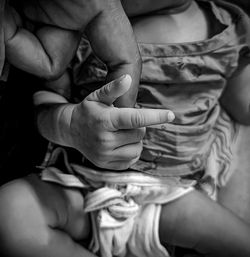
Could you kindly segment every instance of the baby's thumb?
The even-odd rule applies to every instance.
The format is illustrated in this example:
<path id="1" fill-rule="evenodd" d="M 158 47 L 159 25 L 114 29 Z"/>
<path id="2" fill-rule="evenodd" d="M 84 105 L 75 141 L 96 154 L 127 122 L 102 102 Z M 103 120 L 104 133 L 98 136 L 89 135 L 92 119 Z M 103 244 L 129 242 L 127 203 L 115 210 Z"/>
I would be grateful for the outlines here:
<path id="1" fill-rule="evenodd" d="M 113 104 L 115 100 L 126 93 L 129 89 L 131 85 L 132 80 L 130 75 L 126 74 L 115 80 L 114 80 L 95 91 L 86 97 L 86 100 L 100 102 L 109 106 Z"/>

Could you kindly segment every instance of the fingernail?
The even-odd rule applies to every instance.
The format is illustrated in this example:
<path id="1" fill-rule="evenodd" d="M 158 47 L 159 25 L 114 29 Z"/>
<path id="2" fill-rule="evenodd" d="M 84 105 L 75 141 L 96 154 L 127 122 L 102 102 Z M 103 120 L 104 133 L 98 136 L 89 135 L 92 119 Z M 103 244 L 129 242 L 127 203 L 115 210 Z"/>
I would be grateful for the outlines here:
<path id="1" fill-rule="evenodd" d="M 175 119 L 175 116 L 173 112 L 171 111 L 169 111 L 167 117 L 168 115 L 168 121 L 171 122 Z"/>
<path id="2" fill-rule="evenodd" d="M 126 77 L 128 75 L 126 74 L 122 75 L 119 79 L 119 82 L 123 81 Z"/>

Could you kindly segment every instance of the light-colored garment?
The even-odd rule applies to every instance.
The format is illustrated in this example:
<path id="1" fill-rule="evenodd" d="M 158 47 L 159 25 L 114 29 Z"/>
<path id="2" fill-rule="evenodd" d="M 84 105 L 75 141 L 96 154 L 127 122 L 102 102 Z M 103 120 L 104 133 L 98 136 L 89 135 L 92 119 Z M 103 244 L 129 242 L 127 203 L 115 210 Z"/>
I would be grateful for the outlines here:
<path id="1" fill-rule="evenodd" d="M 64 186 L 81 188 L 87 191 L 85 198 L 85 210 L 92 216 L 93 234 L 93 239 L 90 247 L 94 253 L 100 251 L 102 256 L 169 256 L 167 250 L 162 247 L 159 241 L 158 227 L 161 204 L 169 202 L 191 191 L 194 187 L 207 193 L 211 198 L 216 199 L 216 188 L 225 185 L 230 176 L 229 169 L 232 156 L 232 147 L 237 134 L 237 126 L 220 106 L 219 101 L 228 80 L 234 74 L 243 58 L 249 58 L 249 19 L 238 7 L 219 1 L 197 1 L 208 14 L 214 22 L 214 26 L 221 28 L 218 34 L 206 40 L 197 42 L 174 44 L 149 44 L 139 43 L 143 63 L 141 79 L 137 102 L 137 108 L 151 108 L 170 109 L 174 111 L 176 118 L 173 124 L 165 124 L 148 127 L 143 142 L 143 150 L 140 160 L 128 171 L 119 173 L 91 168 L 78 152 L 71 150 L 65 150 L 51 146 L 43 166 L 42 177 L 45 181 L 58 183 Z M 80 101 L 91 92 L 104 84 L 107 71 L 105 66 L 93 53 L 87 41 L 83 38 L 75 59 L 71 66 L 74 85 L 73 92 L 76 103 Z"/>
<path id="2" fill-rule="evenodd" d="M 166 257 L 170 256 L 166 249 L 161 244 L 159 238 L 159 222 L 161 210 L 161 205 L 174 200 L 188 193 L 193 190 L 191 183 L 185 187 L 176 186 L 176 183 L 170 179 L 163 179 L 142 173 L 127 171 L 129 172 L 116 172 L 93 169 L 74 164 L 68 162 L 67 152 L 62 148 L 58 147 L 47 155 L 47 167 L 43 169 L 41 176 L 42 180 L 48 182 L 56 183 L 67 187 L 83 189 L 87 192 L 84 198 L 84 208 L 85 212 L 90 214 L 92 225 L 92 240 L 89 249 L 93 252 L 103 257 L 130 257 L 134 256 L 141 257 Z M 65 167 L 62 171 L 56 167 L 59 159 L 62 159 Z"/>
<path id="3" fill-rule="evenodd" d="M 208 181 L 215 180 L 213 187 L 225 185 L 230 176 L 229 169 L 231 158 L 231 148 L 237 135 L 237 126 L 223 110 L 219 104 L 219 100 L 226 86 L 227 80 L 232 77 L 242 59 L 249 58 L 249 18 L 237 7 L 221 1 L 206 1 L 198 0 L 198 4 L 210 15 L 214 27 L 218 27 L 219 33 L 204 41 L 174 44 L 146 44 L 139 42 L 139 46 L 143 62 L 141 78 L 137 101 L 137 108 L 151 108 L 172 109 L 176 117 L 173 123 L 148 127 L 143 142 L 143 149 L 140 160 L 131 168 L 138 171 L 163 177 L 188 178 L 193 177 Z M 72 64 L 72 73 L 74 85 L 74 97 L 76 102 L 80 101 L 91 92 L 104 84 L 107 71 L 105 66 L 93 53 L 88 42 L 84 38 L 77 52 L 76 58 Z M 210 170 L 211 166 L 216 167 L 216 178 L 210 176 Z M 211 158 L 215 161 L 216 165 L 210 163 Z"/>

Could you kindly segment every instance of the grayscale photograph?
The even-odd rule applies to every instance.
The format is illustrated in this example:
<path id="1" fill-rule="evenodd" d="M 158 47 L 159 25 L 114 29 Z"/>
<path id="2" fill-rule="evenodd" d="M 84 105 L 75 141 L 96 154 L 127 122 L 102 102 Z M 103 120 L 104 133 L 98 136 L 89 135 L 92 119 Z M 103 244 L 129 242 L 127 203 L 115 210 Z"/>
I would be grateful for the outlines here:
<path id="1" fill-rule="evenodd" d="M 0 257 L 250 257 L 250 0 L 0 0 Z"/>

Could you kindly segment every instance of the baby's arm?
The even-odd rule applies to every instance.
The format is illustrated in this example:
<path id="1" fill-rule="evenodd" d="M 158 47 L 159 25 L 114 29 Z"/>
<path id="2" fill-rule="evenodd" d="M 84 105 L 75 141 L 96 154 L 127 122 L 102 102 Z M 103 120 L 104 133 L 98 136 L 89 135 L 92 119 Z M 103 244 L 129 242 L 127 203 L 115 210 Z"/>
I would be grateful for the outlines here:
<path id="1" fill-rule="evenodd" d="M 117 98 L 128 90 L 131 82 L 131 77 L 127 76 L 122 79 L 117 80 L 92 93 L 78 104 L 70 104 L 65 97 L 50 91 L 40 91 L 36 93 L 33 98 L 36 109 L 36 124 L 41 135 L 50 141 L 65 146 L 72 147 L 82 153 L 86 158 L 97 166 L 102 168 L 119 169 L 126 169 L 136 161 L 138 160 L 142 145 L 141 140 L 144 134 L 144 129 L 135 129 L 123 130 L 118 134 L 119 121 L 125 125 L 126 121 L 131 122 L 131 118 L 127 118 L 125 114 L 129 110 L 121 109 L 121 115 L 116 108 L 111 105 Z M 69 81 L 66 73 L 61 80 L 62 91 L 65 92 L 65 88 L 69 86 Z M 56 81 L 54 81 L 49 83 L 54 91 Z M 131 108 L 132 112 L 136 112 L 136 109 Z M 114 119 L 111 122 L 110 118 Z M 133 120 L 138 121 L 138 119 Z"/>
<path id="2" fill-rule="evenodd" d="M 45 26 L 40 29 L 34 34 L 23 28 L 21 20 L 17 12 L 10 6 L 6 5 L 4 16 L 5 48 L 7 58 L 10 63 L 20 69 L 39 77 L 47 79 L 54 79 L 58 77 L 62 74 L 73 57 L 77 48 L 80 36 L 79 33 L 51 26 Z"/>
<path id="3" fill-rule="evenodd" d="M 35 114 L 36 124 L 40 134 L 48 140 L 55 143 L 66 146 L 71 146 L 70 139 L 70 133 L 68 124 L 70 124 L 71 110 L 75 105 L 68 102 L 71 97 L 71 81 L 67 69 L 62 76 L 56 80 L 50 81 L 43 83 L 43 90 L 37 91 L 33 96 L 33 101 L 35 109 Z"/>
<path id="4" fill-rule="evenodd" d="M 228 82 L 225 90 L 221 98 L 221 104 L 230 115 L 238 122 L 246 125 L 250 125 L 250 64 L 242 63 L 240 68 Z"/>
<path id="5" fill-rule="evenodd" d="M 77 104 L 70 104 L 62 95 L 47 91 L 39 91 L 34 96 L 34 103 L 36 107 L 36 118 L 38 130 L 42 136 L 51 141 L 58 144 L 74 148 L 81 152 L 86 158 L 98 167 L 119 170 L 127 169 L 139 159 L 142 148 L 142 139 L 144 135 L 146 126 L 164 123 L 173 120 L 174 114 L 168 110 L 154 109 L 118 108 L 113 106 L 114 101 L 119 97 L 123 95 L 129 90 L 131 83 L 131 77 L 126 75 L 105 85 L 101 88 L 91 93 L 81 102 Z M 59 84 L 64 86 L 64 93 L 69 81 L 66 75 Z"/>

